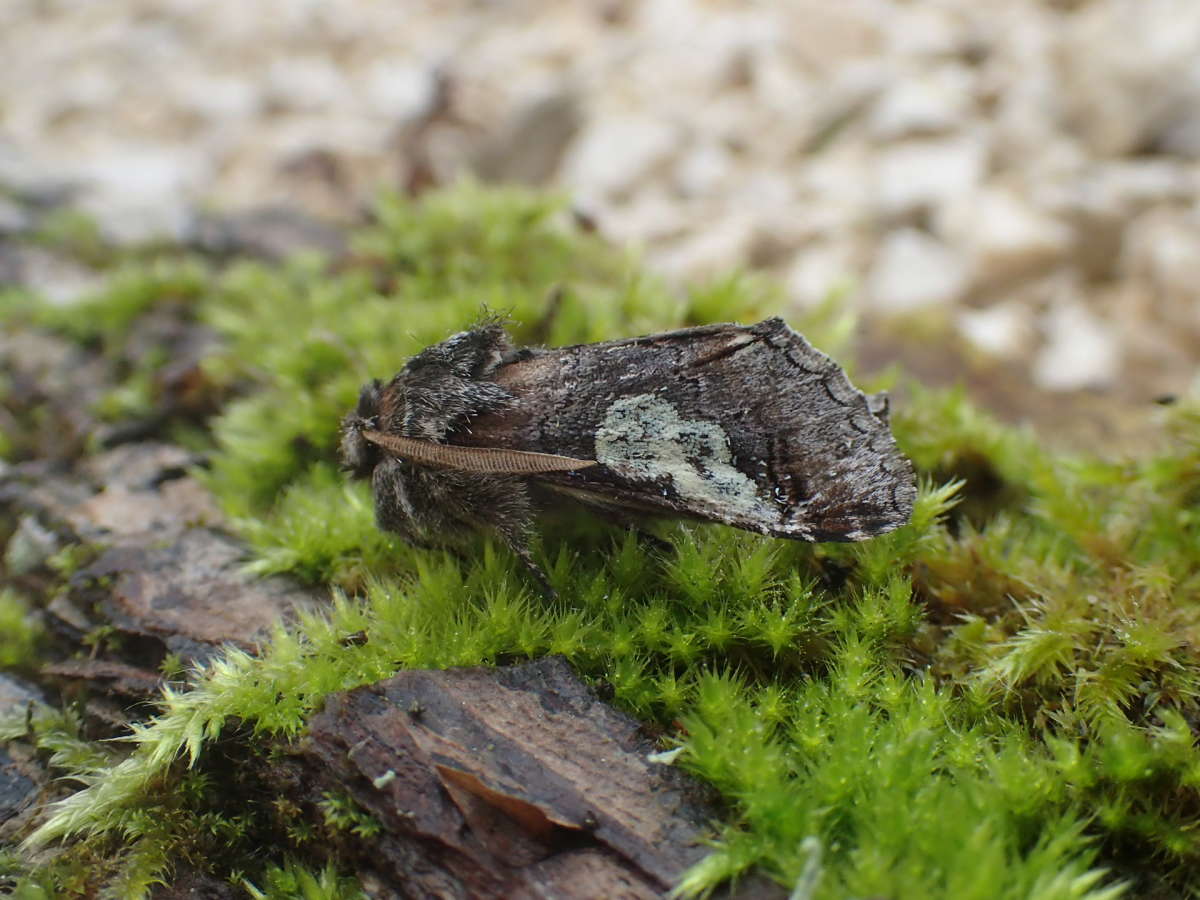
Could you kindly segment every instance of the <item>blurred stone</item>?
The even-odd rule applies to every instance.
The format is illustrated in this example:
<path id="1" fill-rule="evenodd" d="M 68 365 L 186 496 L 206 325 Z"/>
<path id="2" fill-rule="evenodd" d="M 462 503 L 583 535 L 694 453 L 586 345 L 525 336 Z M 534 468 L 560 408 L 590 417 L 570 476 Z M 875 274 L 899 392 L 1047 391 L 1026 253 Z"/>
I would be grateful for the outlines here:
<path id="1" fill-rule="evenodd" d="M 96 271 L 77 262 L 71 258 L 31 244 L 16 244 L 6 247 L 0 244 L 0 285 L 19 285 L 55 306 L 70 306 L 83 298 L 100 290 L 105 282 L 104 277 Z"/>
<path id="2" fill-rule="evenodd" d="M 581 125 L 582 115 L 578 96 L 570 90 L 561 90 L 540 98 L 521 109 L 504 129 L 480 147 L 473 160 L 473 168 L 484 180 L 539 185 L 550 179 L 557 171 L 564 153 Z"/>
<path id="3" fill-rule="evenodd" d="M 22 206 L 10 199 L 0 195 L 0 237 L 17 234 L 26 231 L 32 226 L 33 218 Z"/>
<path id="4" fill-rule="evenodd" d="M 569 151 L 563 165 L 565 177 L 587 196 L 619 197 L 628 193 L 640 181 L 666 162 L 679 146 L 680 136 L 676 128 L 659 118 L 635 115 L 615 116 L 602 115 L 585 125 L 579 138 Z"/>
<path id="5" fill-rule="evenodd" d="M 966 274 L 958 257 L 940 241 L 916 229 L 905 228 L 890 233 L 885 239 L 867 280 L 867 301 L 871 308 L 886 313 L 905 313 L 927 306 L 948 304 L 957 300 L 966 286 Z"/>
<path id="6" fill-rule="evenodd" d="M 0 673 L 0 717 L 5 717 L 12 714 L 15 710 L 22 709 L 31 704 L 44 703 L 45 697 L 41 689 L 37 686 L 10 673 Z"/>
<path id="7" fill-rule="evenodd" d="M 1062 98 L 1075 128 L 1099 155 L 1114 156 L 1151 151 L 1200 159 L 1200 5 L 1188 0 L 1114 0 L 1106 3 L 1092 3 L 1068 20 L 1060 57 L 1064 89 Z"/>
<path id="8" fill-rule="evenodd" d="M 325 109 L 335 105 L 351 102 L 353 98 L 350 88 L 341 69 L 334 60 L 321 53 L 283 55 L 271 61 L 267 74 L 265 85 L 267 104 L 278 109 L 310 111 Z"/>
<path id="9" fill-rule="evenodd" d="M 1039 274 L 1065 258 L 1072 246 L 1072 236 L 1069 227 L 1038 211 L 1013 189 L 989 187 L 955 199 L 938 221 L 939 231 L 948 241 L 966 252 L 973 289 L 988 290 L 1014 279 Z"/>
<path id="10" fill-rule="evenodd" d="M 54 171 L 46 162 L 0 135 L 0 195 L 10 194 L 26 205 L 39 209 L 51 208 L 68 201 L 74 194 L 76 186 L 64 173 Z"/>
<path id="11" fill-rule="evenodd" d="M 734 4 L 693 0 L 572 5 L 530 0 L 514 20 L 493 4 L 357 4 L 352 15 L 334 6 L 301 2 L 167 4 L 148 16 L 121 0 L 112 5 L 56 4 L 51 14 L 29 2 L 1 5 L 0 51 L 8 77 L 0 83 L 0 235 L 35 227 L 43 211 L 82 195 L 110 241 L 183 236 L 204 251 L 279 256 L 295 246 L 327 246 L 326 235 L 280 219 L 209 228 L 195 218 L 199 203 L 209 210 L 293 209 L 334 221 L 354 221 L 381 183 L 415 194 L 474 171 L 489 179 L 544 184 L 566 190 L 606 238 L 643 249 L 647 263 L 683 280 L 708 277 L 721 266 L 760 268 L 785 278 L 796 303 L 818 302 L 837 283 L 897 255 L 893 232 L 909 226 L 932 234 L 968 273 L 964 291 L 920 289 L 948 304 L 1012 299 L 1032 318 L 1047 300 L 1032 285 L 1059 268 L 1128 300 L 1093 309 L 1124 317 L 1115 332 L 1124 349 L 1149 335 L 1168 344 L 1158 358 L 1195 366 L 1193 294 L 1188 289 L 1186 210 L 1200 202 L 1200 8 L 1193 0 L 1038 0 L 1010 5 L 998 2 Z M 89 289 L 65 267 L 45 294 L 67 304 Z M 0 241 L 0 281 L 26 264 Z M 1004 328 L 967 311 L 963 333 Z M 1138 329 L 1143 319 L 1165 331 Z"/>
<path id="12" fill-rule="evenodd" d="M 873 107 L 868 122 L 870 133 L 877 140 L 885 141 L 938 134 L 954 130 L 969 118 L 971 75 L 961 66 L 942 66 L 929 75 L 919 74 L 894 81 Z"/>
<path id="13" fill-rule="evenodd" d="M 88 189 L 80 196 L 80 208 L 94 218 L 106 238 L 118 244 L 138 243 L 163 238 L 179 241 L 185 238 L 192 217 L 188 201 L 204 177 L 204 165 L 181 146 L 128 147 L 107 155 L 90 158 L 81 168 Z"/>
<path id="14" fill-rule="evenodd" d="M 1128 224 L 1148 208 L 1163 205 L 1183 204 L 1196 195 L 1200 176 L 1178 161 L 1167 159 L 1139 159 L 1106 162 L 1091 166 L 1077 176 L 1066 179 L 1052 179 L 1034 186 L 1034 193 L 1047 210 L 1072 228 L 1075 233 L 1074 257 L 1087 277 L 1097 280 L 1113 277 L 1120 262 Z"/>
<path id="15" fill-rule="evenodd" d="M 1139 217 L 1129 225 L 1121 258 L 1121 270 L 1129 276 L 1150 286 L 1159 303 L 1158 313 L 1168 321 L 1186 321 L 1194 327 L 1200 327 L 1200 313 L 1196 308 L 1200 301 L 1200 214 L 1157 210 Z"/>
<path id="16" fill-rule="evenodd" d="M 378 115 L 385 116 L 400 122 L 410 121 L 421 115 L 429 108 L 436 86 L 436 74 L 427 67 L 410 62 L 380 59 L 373 62 L 367 69 L 364 79 L 364 96 Z"/>
<path id="17" fill-rule="evenodd" d="M 835 142 L 852 124 L 866 115 L 881 95 L 894 80 L 894 72 L 882 60 L 868 59 L 851 61 L 835 70 L 815 99 L 815 105 L 810 113 L 811 124 L 803 145 L 807 152 L 819 152 Z"/>
<path id="18" fill-rule="evenodd" d="M 660 249 L 658 253 L 658 266 L 668 275 L 681 280 L 692 278 L 715 277 L 736 267 L 748 254 L 751 246 L 757 236 L 755 224 L 751 216 L 729 216 L 720 221 L 712 223 L 711 227 L 667 248 Z"/>
<path id="19" fill-rule="evenodd" d="M 887 18 L 882 29 L 886 36 L 887 47 L 891 54 L 898 56 L 935 58 L 952 56 L 961 44 L 960 30 L 950 9 L 937 4 L 913 4 L 895 7 L 895 15 Z"/>
<path id="20" fill-rule="evenodd" d="M 45 775 L 31 754 L 23 754 L 11 747 L 0 747 L 0 839 L 11 845 L 13 821 L 35 804 Z"/>
<path id="21" fill-rule="evenodd" d="M 3 560 L 5 569 L 9 575 L 18 576 L 27 574 L 42 566 L 61 546 L 61 541 L 55 533 L 41 524 L 33 515 L 23 515 L 20 520 L 5 549 Z"/>
<path id="22" fill-rule="evenodd" d="M 581 202 L 579 206 L 599 222 L 600 229 L 607 238 L 618 243 L 639 246 L 649 243 L 675 240 L 688 231 L 688 218 L 677 202 L 664 189 L 641 191 L 627 203 L 616 205 Z"/>
<path id="23" fill-rule="evenodd" d="M 1064 294 L 1043 316 L 1041 325 L 1046 341 L 1034 359 L 1032 373 L 1036 385 L 1048 391 L 1069 391 L 1110 386 L 1119 376 L 1121 360 L 1120 344 L 1112 329 L 1075 297 Z"/>
<path id="24" fill-rule="evenodd" d="M 849 242 L 821 242 L 805 248 L 796 255 L 786 272 L 784 282 L 788 297 L 802 308 L 809 308 L 824 302 L 840 289 L 849 285 L 857 272 L 855 250 Z"/>
<path id="25" fill-rule="evenodd" d="M 938 139 L 908 141 L 885 149 L 877 159 L 877 187 L 875 201 L 879 214 L 888 219 L 898 219 L 929 212 L 971 191 L 981 181 L 987 161 L 987 144 L 978 133 Z"/>
<path id="26" fill-rule="evenodd" d="M 1017 358 L 1028 348 L 1032 335 L 1029 310 L 1020 302 L 1008 302 L 980 309 L 965 309 L 954 318 L 959 332 L 977 348 L 995 357 L 1004 359 Z"/>
<path id="27" fill-rule="evenodd" d="M 691 149 L 681 158 L 674 171 L 674 180 L 677 188 L 684 197 L 710 196 L 727 186 L 738 174 L 736 160 L 727 148 L 716 142 L 707 142 Z"/>

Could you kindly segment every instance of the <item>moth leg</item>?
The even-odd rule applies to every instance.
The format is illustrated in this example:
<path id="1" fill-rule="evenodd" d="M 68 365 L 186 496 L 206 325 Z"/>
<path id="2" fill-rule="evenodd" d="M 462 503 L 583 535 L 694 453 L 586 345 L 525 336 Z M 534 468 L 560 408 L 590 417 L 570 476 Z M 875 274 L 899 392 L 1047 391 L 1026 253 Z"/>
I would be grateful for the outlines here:
<path id="1" fill-rule="evenodd" d="M 491 530 L 518 559 L 546 599 L 553 601 L 557 596 L 544 569 L 534 560 L 530 545 L 530 538 L 533 533 L 533 508 L 528 486 L 523 478 L 508 476 L 467 476 L 454 474 L 460 478 L 459 489 L 461 501 L 462 521 L 476 528 Z"/>

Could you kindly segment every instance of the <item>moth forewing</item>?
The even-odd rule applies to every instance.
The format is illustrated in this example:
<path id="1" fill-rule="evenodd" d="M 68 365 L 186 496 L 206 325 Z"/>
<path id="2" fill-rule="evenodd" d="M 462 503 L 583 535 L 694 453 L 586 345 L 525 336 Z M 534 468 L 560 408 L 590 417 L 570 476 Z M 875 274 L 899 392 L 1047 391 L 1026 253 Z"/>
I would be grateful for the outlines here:
<path id="1" fill-rule="evenodd" d="M 505 362 L 492 377 L 516 398 L 508 409 L 478 417 L 453 441 L 480 446 L 502 446 L 597 459 L 601 465 L 585 471 L 538 474 L 535 480 L 639 511 L 711 520 L 771 535 L 806 540 L 861 540 L 907 523 L 915 496 L 911 466 L 895 446 L 886 421 L 886 402 L 854 389 L 842 369 L 777 318 L 752 326 L 714 325 L 632 339 L 542 351 Z"/>
<path id="2" fill-rule="evenodd" d="M 449 542 L 479 525 L 492 526 L 547 588 L 545 576 L 531 559 L 527 543 L 533 513 L 532 483 L 612 509 L 713 521 L 775 536 L 814 541 L 854 541 L 883 533 L 908 522 L 916 494 L 911 464 L 898 450 L 886 423 L 886 399 L 857 391 L 841 368 L 777 318 L 751 326 L 711 325 L 623 340 L 551 349 L 514 349 L 505 331 L 493 321 L 425 349 L 389 382 L 366 385 L 356 410 L 344 420 L 343 461 L 356 477 L 372 476 L 378 523 L 418 541 Z"/>

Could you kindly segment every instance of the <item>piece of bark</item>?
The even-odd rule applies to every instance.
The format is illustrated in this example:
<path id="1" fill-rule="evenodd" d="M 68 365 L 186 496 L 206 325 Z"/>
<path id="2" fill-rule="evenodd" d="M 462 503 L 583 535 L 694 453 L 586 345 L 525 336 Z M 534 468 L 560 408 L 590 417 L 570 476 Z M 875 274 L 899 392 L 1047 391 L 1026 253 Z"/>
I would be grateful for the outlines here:
<path id="1" fill-rule="evenodd" d="M 7 383 L 0 412 L 7 421 L 5 431 L 14 443 L 11 453 L 14 458 L 69 459 L 79 456 L 98 424 L 92 410 L 112 383 L 110 363 L 98 353 L 61 338 L 30 330 L 0 332 L 0 373 L 5 376 Z"/>
<path id="2" fill-rule="evenodd" d="M 12 741 L 0 746 L 0 843 L 12 841 L 26 826 L 49 779 L 33 748 L 21 741 Z M 0 717 L 26 716 L 35 704 L 41 704 L 46 699 L 39 688 L 11 674 L 0 673 Z"/>
<path id="3" fill-rule="evenodd" d="M 220 526 L 223 520 L 210 493 L 185 472 L 201 460 L 196 455 L 169 444 L 145 443 L 120 447 L 91 458 L 72 471 L 59 464 L 36 461 L 11 466 L 0 477 L 0 505 L 19 515 L 33 516 L 45 528 L 59 535 L 64 543 L 109 543 L 151 534 L 156 542 L 167 540 L 196 525 Z"/>
<path id="4" fill-rule="evenodd" d="M 125 542 L 106 551 L 72 579 L 84 596 L 94 600 L 103 620 L 125 634 L 154 639 L 186 661 L 207 659 L 221 646 L 228 643 L 253 652 L 279 621 L 290 619 L 298 609 L 319 602 L 319 592 L 308 590 L 283 577 L 255 578 L 244 572 L 245 550 L 237 540 L 211 529 L 192 527 L 171 543 Z"/>
<path id="5" fill-rule="evenodd" d="M 209 491 L 187 473 L 199 458 L 173 445 L 146 443 L 119 447 L 87 460 L 71 473 L 39 462 L 16 465 L 0 479 L 0 504 L 18 517 L 30 516 L 65 543 L 79 542 L 100 548 L 97 558 L 72 576 L 69 594 L 57 596 L 47 610 L 53 625 L 68 640 L 78 641 L 98 626 L 109 625 L 143 643 L 128 646 L 120 662 L 154 670 L 168 651 L 187 661 L 207 659 L 225 643 L 253 651 L 279 620 L 293 616 L 297 608 L 319 603 L 322 595 L 284 577 L 256 578 L 244 572 L 245 553 L 242 543 L 218 530 L 223 520 Z"/>
<path id="6" fill-rule="evenodd" d="M 23 756 L 13 748 L 0 745 L 0 840 L 4 839 L 14 830 L 20 827 L 23 814 L 33 806 L 42 790 L 38 775 L 32 760 Z"/>
<path id="7" fill-rule="evenodd" d="M 488 898 L 657 897 L 666 893 L 685 870 L 705 856 L 710 823 L 716 816 L 699 784 L 675 769 L 647 760 L 657 748 L 640 734 L 638 722 L 599 701 L 560 657 L 509 668 L 403 672 L 387 680 L 328 698 L 324 709 L 310 720 L 309 738 L 300 751 L 312 798 L 327 790 L 346 792 L 384 828 L 368 860 L 377 876 L 390 881 L 392 893 L 379 896 Z"/>
<path id="8" fill-rule="evenodd" d="M 102 688 L 105 693 L 131 699 L 142 699 L 159 695 L 163 686 L 163 678 L 157 672 L 115 661 L 92 659 L 72 659 L 45 664 L 40 670 L 42 674 L 68 682 L 77 682 Z"/>
<path id="9" fill-rule="evenodd" d="M 0 717 L 6 717 L 25 709 L 31 704 L 45 703 L 45 697 L 40 688 L 14 675 L 7 673 L 0 673 Z"/>

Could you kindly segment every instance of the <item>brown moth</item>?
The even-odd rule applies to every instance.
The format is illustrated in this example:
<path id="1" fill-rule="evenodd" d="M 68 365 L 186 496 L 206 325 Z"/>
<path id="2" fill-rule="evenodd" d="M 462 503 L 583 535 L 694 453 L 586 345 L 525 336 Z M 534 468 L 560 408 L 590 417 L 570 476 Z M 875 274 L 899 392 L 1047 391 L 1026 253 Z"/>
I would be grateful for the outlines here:
<path id="1" fill-rule="evenodd" d="M 773 536 L 809 541 L 858 541 L 893 530 L 909 521 L 916 494 L 912 465 L 898 450 L 888 427 L 885 395 L 865 395 L 851 384 L 843 370 L 779 318 L 749 326 L 718 324 L 614 341 L 549 349 L 514 347 L 503 326 L 490 320 L 421 351 L 387 383 L 376 380 L 363 386 L 357 406 L 342 422 L 342 465 L 357 478 L 371 478 L 378 525 L 420 545 L 446 546 L 477 529 L 491 529 L 512 549 L 547 593 L 548 581 L 528 550 L 535 508 L 564 494 L 621 518 L 636 515 L 683 517 L 720 523 Z"/>

